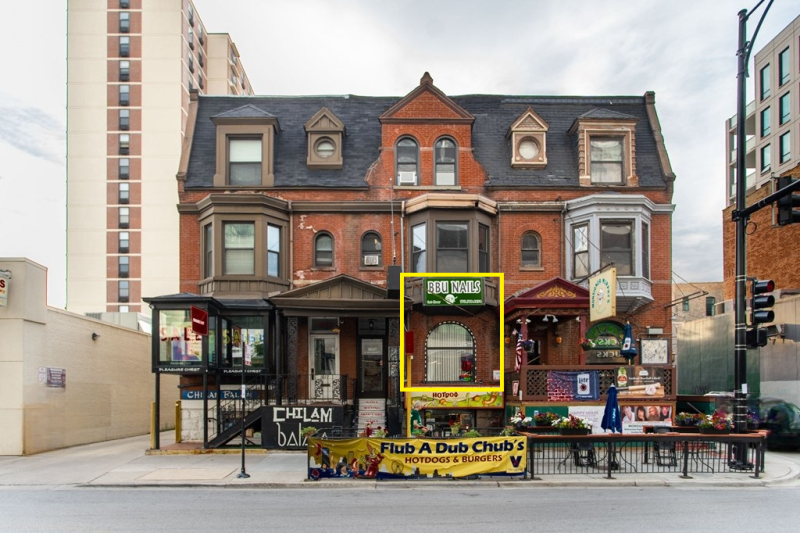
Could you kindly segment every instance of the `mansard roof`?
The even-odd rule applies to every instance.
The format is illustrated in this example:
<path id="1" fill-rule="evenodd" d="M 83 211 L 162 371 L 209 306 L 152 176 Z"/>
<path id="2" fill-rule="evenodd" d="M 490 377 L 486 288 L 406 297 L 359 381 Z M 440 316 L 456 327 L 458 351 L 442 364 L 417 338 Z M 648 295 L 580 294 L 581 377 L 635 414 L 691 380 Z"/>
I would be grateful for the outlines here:
<path id="1" fill-rule="evenodd" d="M 366 176 L 370 167 L 380 156 L 382 121 L 395 116 L 412 95 L 426 93 L 442 101 L 437 88 L 422 82 L 408 97 L 320 96 L 252 96 L 200 96 L 185 185 L 186 189 L 211 187 L 215 171 L 216 143 L 214 117 L 247 112 L 251 116 L 274 117 L 280 123 L 280 130 L 274 137 L 274 188 L 367 188 Z M 663 147 L 658 146 L 647 107 L 646 96 L 568 96 L 465 95 L 446 98 L 455 119 L 471 121 L 474 156 L 487 172 L 486 186 L 490 188 L 558 188 L 579 186 L 577 140 L 569 131 L 575 120 L 635 120 L 636 171 L 640 187 L 663 188 L 672 178 L 671 169 L 662 167 L 662 158 L 668 164 Z M 303 126 L 323 107 L 335 115 L 345 127 L 342 148 L 342 169 L 320 169 L 307 166 L 307 134 Z M 530 108 L 547 124 L 547 167 L 541 169 L 511 168 L 512 141 L 507 134 L 510 127 Z"/>

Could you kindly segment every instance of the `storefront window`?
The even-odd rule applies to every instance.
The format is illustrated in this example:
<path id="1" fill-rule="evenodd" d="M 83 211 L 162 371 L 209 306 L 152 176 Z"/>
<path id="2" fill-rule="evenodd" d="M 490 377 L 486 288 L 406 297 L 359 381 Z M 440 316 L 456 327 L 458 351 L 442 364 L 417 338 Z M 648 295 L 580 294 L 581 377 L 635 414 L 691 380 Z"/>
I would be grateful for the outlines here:
<path id="1" fill-rule="evenodd" d="M 426 345 L 426 379 L 430 382 L 437 382 L 474 381 L 475 371 L 475 341 L 470 331 L 461 324 L 453 323 L 442 323 L 434 328 L 429 335 Z"/>
<path id="2" fill-rule="evenodd" d="M 228 320 L 224 320 L 223 341 L 226 356 L 224 366 L 242 368 L 243 358 L 249 357 L 251 361 L 250 367 L 264 368 L 266 350 L 265 339 L 265 319 L 261 316 L 246 316 L 244 317 L 232 317 Z"/>
<path id="3" fill-rule="evenodd" d="M 192 331 L 190 313 L 188 309 L 182 310 L 160 310 L 159 315 L 159 363 L 163 365 L 199 365 L 202 361 L 202 336 L 196 334 Z"/>

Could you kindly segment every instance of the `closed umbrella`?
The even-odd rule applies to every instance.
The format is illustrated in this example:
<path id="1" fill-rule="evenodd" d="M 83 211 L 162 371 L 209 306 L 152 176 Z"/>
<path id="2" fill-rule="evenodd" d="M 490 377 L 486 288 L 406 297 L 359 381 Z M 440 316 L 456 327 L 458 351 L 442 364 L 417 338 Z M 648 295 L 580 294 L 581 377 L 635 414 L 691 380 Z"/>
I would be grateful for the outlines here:
<path id="1" fill-rule="evenodd" d="M 601 424 L 601 428 L 606 431 L 610 430 L 613 432 L 617 432 L 622 433 L 622 422 L 620 409 L 618 401 L 618 396 L 616 386 L 611 385 L 607 392 L 607 400 Z"/>
<path id="2" fill-rule="evenodd" d="M 628 364 L 632 365 L 637 352 L 633 338 L 631 323 L 626 323 L 624 327 L 622 347 L 620 351 L 620 355 L 626 358 Z"/>

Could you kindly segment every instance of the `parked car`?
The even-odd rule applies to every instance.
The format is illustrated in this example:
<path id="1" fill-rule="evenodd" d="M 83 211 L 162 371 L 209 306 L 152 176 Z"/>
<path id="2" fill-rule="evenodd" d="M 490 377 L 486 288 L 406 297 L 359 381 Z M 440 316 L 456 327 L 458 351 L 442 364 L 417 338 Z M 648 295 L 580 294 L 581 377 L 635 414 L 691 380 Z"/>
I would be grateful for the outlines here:
<path id="1" fill-rule="evenodd" d="M 794 404 L 778 398 L 768 397 L 759 398 L 748 398 L 748 414 L 751 419 L 751 423 L 762 429 L 768 429 L 767 445 L 768 449 L 800 449 L 800 409 Z M 715 398 L 715 408 L 729 413 L 733 412 L 732 407 L 733 394 L 729 392 L 715 392 L 705 394 Z"/>

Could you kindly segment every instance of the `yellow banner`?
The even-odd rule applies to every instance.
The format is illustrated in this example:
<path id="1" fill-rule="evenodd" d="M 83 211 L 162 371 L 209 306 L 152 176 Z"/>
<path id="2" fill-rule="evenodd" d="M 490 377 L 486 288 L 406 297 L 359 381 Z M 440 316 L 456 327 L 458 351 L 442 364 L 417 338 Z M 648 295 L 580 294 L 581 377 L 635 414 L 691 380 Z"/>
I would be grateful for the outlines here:
<path id="1" fill-rule="evenodd" d="M 419 474 L 431 477 L 444 476 L 463 477 L 480 474 L 498 474 L 521 475 L 525 473 L 526 467 L 527 450 L 525 437 L 486 437 L 439 440 L 421 439 L 378 439 L 366 438 L 339 440 L 308 439 L 309 475 L 312 479 L 327 478 L 401 478 Z"/>

